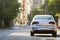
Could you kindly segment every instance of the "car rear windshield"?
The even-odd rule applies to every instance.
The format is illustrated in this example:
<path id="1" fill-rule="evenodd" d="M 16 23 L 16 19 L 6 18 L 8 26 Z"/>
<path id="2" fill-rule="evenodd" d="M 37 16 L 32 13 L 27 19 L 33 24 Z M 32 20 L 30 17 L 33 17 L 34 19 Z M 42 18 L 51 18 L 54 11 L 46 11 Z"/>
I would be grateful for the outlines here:
<path id="1" fill-rule="evenodd" d="M 37 17 L 33 18 L 36 20 L 53 20 L 53 17 L 45 16 L 40 17 L 42 16 Z"/>

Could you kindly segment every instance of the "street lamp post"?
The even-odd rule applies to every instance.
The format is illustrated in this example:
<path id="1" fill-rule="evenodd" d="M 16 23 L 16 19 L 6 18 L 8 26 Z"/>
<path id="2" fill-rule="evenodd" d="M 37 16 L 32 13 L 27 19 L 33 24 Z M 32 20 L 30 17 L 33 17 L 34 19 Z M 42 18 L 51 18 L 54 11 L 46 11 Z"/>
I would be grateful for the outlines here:
<path id="1" fill-rule="evenodd" d="M 45 13 L 47 16 L 48 12 L 48 0 L 45 0 Z"/>

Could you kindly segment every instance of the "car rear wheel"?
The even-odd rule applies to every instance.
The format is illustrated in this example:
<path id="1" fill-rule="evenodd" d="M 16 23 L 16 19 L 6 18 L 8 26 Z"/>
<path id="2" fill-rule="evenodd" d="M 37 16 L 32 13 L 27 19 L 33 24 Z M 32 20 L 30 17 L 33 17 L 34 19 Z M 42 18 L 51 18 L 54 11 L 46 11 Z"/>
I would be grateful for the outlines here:
<path id="1" fill-rule="evenodd" d="M 52 33 L 52 36 L 55 37 L 57 36 L 57 32 L 56 31 Z"/>
<path id="2" fill-rule="evenodd" d="M 34 36 L 34 32 L 30 32 L 30 35 L 33 36 Z"/>

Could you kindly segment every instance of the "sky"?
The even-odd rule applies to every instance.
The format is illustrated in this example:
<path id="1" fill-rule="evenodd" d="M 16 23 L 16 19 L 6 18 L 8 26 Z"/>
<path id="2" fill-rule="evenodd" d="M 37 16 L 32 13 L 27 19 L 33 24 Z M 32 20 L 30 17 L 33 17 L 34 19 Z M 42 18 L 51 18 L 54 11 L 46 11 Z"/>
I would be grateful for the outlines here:
<path id="1" fill-rule="evenodd" d="M 17 1 L 20 3 L 23 1 L 19 0 Z"/>

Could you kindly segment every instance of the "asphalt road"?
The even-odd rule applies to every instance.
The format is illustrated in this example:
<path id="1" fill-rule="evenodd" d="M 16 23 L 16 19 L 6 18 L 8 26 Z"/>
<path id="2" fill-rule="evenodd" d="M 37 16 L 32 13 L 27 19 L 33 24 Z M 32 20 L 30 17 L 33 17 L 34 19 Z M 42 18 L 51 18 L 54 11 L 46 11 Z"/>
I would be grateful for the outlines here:
<path id="1" fill-rule="evenodd" d="M 13 29 L 7 29 L 1 30 L 0 28 L 0 40 L 60 40 L 60 35 L 59 37 L 60 33 L 60 30 L 57 30 L 57 36 L 56 37 L 52 37 L 51 34 L 45 35 L 47 34 L 42 35 L 44 34 L 35 34 L 35 36 L 30 36 L 30 27 L 28 26 L 17 26 L 13 27 Z"/>

